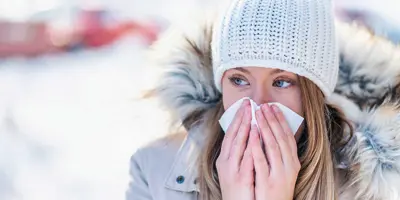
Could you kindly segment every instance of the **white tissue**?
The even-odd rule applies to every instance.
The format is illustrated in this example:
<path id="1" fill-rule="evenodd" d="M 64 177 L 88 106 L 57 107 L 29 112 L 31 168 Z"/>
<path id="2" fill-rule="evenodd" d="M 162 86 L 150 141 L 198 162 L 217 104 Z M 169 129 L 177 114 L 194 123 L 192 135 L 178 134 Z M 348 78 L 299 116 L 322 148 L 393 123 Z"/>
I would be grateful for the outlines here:
<path id="1" fill-rule="evenodd" d="M 226 110 L 220 119 L 219 122 L 225 133 L 232 122 L 234 118 L 236 113 L 239 109 L 243 101 L 244 100 L 249 98 L 251 106 L 252 110 L 252 119 L 251 124 L 255 124 L 258 128 L 258 126 L 255 115 L 256 110 L 259 110 L 260 108 L 253 100 L 248 97 L 244 97 L 236 102 Z M 286 119 L 294 135 L 296 133 L 302 122 L 303 122 L 304 118 L 299 115 L 287 107 L 279 103 L 275 102 L 273 103 L 268 103 L 268 105 L 273 105 L 273 104 L 279 107 Z"/>

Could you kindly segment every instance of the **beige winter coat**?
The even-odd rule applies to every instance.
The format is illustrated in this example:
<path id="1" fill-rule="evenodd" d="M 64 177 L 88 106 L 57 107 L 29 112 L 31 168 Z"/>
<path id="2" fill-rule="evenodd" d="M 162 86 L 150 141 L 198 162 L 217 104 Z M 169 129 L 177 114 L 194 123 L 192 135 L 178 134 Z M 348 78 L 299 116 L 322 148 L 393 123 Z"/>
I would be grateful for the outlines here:
<path id="1" fill-rule="evenodd" d="M 352 25 L 337 23 L 337 28 L 340 42 L 341 60 L 339 78 L 335 93 L 328 101 L 337 105 L 342 108 L 348 119 L 352 121 L 356 132 L 353 138 L 346 148 L 338 152 L 341 162 L 336 168 L 343 175 L 337 178 L 340 200 L 400 200 L 400 112 L 399 94 L 396 88 L 399 84 L 400 66 L 400 47 L 396 47 L 389 42 L 373 35 L 369 32 L 359 27 Z M 183 30 L 169 30 L 155 45 L 153 54 L 159 65 L 165 70 L 156 91 L 158 96 L 164 104 L 178 120 L 185 120 L 194 113 L 205 113 L 220 100 L 221 94 L 215 89 L 212 79 L 212 69 L 210 55 L 211 23 L 205 22 L 190 25 Z M 201 116 L 199 122 L 192 126 L 187 127 L 188 133 L 175 134 L 154 142 L 140 149 L 132 156 L 130 173 L 132 178 L 126 195 L 127 200 L 194 200 L 198 198 L 197 169 L 196 161 L 201 151 L 201 146 L 203 142 Z"/>

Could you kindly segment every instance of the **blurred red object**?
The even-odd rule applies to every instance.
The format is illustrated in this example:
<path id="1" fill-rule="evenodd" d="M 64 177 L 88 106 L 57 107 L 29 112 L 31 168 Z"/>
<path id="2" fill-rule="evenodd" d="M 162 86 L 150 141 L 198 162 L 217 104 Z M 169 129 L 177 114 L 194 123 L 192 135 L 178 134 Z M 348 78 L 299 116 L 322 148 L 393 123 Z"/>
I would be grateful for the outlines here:
<path id="1" fill-rule="evenodd" d="M 59 50 L 51 43 L 48 30 L 47 25 L 43 23 L 17 22 L 12 22 L 0 21 L 0 57 L 4 57 L 22 55 L 35 56 L 43 53 L 54 52 Z"/>
<path id="2" fill-rule="evenodd" d="M 139 36 L 143 38 L 147 44 L 151 44 L 156 39 L 160 29 L 157 23 L 143 24 L 133 21 L 114 21 L 111 23 L 107 23 L 104 16 L 107 14 L 105 10 L 84 10 L 80 12 L 77 22 L 74 27 L 62 30 L 52 29 L 49 25 L 44 22 L 14 22 L 0 21 L 0 58 L 14 56 L 35 56 L 50 53 L 71 51 L 88 48 L 99 48 L 111 44 L 123 36 L 130 35 Z"/>
<path id="3" fill-rule="evenodd" d="M 82 41 L 84 46 L 97 48 L 98 47 L 109 44 L 113 42 L 123 36 L 129 34 L 137 34 L 141 35 L 145 39 L 147 43 L 153 42 L 156 38 L 160 30 L 157 26 L 151 25 L 143 25 L 137 22 L 131 21 L 121 22 L 109 24 L 105 24 L 103 17 L 105 15 L 105 11 L 101 10 L 92 10 L 88 11 L 83 11 L 79 20 L 80 28 L 78 28 L 78 31 L 82 37 Z"/>

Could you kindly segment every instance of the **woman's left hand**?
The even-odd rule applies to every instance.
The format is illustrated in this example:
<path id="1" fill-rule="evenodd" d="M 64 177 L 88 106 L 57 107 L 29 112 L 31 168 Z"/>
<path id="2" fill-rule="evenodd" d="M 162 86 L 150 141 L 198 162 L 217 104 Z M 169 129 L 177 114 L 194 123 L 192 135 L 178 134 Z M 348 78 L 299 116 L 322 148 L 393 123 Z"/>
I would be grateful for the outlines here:
<path id="1" fill-rule="evenodd" d="M 301 166 L 297 154 L 297 144 L 293 134 L 282 113 L 277 106 L 273 106 L 271 107 L 266 104 L 261 107 L 263 108 L 256 112 L 256 116 L 264 145 L 265 151 L 265 155 L 261 144 L 257 126 L 253 125 L 250 132 L 250 141 L 249 143 L 252 147 L 252 152 L 255 169 L 255 192 L 256 200 L 293 200 L 295 186 L 298 174 Z"/>

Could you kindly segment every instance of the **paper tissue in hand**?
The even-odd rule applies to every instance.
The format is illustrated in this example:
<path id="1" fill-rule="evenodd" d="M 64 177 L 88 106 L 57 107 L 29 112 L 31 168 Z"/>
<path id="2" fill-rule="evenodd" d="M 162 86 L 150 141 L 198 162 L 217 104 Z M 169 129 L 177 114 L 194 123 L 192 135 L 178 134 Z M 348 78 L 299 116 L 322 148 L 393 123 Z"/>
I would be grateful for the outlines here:
<path id="1" fill-rule="evenodd" d="M 251 106 L 252 110 L 252 120 L 251 124 L 255 124 L 258 128 L 258 126 L 255 115 L 256 110 L 259 110 L 260 108 L 253 100 L 247 97 L 244 97 L 236 102 L 226 110 L 220 119 L 219 122 L 224 132 L 226 132 L 227 131 L 229 126 L 232 122 L 234 118 L 236 113 L 239 109 L 242 103 L 245 99 L 249 99 L 250 101 Z M 279 107 L 285 117 L 287 122 L 293 133 L 294 134 L 295 134 L 303 121 L 303 117 L 302 117 L 287 107 L 281 104 L 276 102 L 277 103 L 267 103 L 270 105 L 275 105 Z"/>

